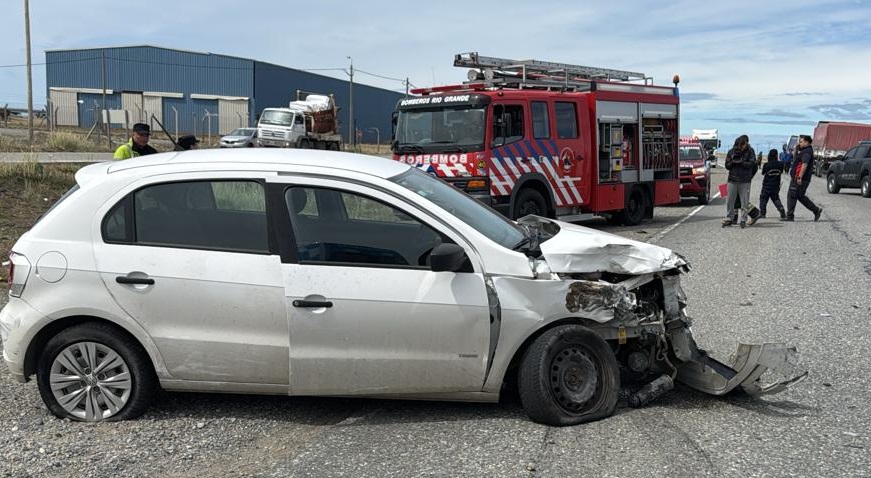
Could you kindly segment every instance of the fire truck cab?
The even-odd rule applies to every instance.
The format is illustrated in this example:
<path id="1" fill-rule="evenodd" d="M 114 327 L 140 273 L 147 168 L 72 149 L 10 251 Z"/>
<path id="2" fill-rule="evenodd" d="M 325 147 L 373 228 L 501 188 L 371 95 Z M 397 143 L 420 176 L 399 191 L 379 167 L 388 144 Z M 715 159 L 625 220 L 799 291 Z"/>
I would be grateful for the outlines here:
<path id="1" fill-rule="evenodd" d="M 398 101 L 394 122 L 393 159 L 416 166 L 451 183 L 513 219 L 532 214 L 574 221 L 595 213 L 632 226 L 653 215 L 653 207 L 680 202 L 680 184 L 678 166 L 679 97 L 677 87 L 654 86 L 640 73 L 531 60 L 517 61 L 467 53 L 455 55 L 455 66 L 474 68 L 464 84 L 411 90 L 419 95 Z"/>

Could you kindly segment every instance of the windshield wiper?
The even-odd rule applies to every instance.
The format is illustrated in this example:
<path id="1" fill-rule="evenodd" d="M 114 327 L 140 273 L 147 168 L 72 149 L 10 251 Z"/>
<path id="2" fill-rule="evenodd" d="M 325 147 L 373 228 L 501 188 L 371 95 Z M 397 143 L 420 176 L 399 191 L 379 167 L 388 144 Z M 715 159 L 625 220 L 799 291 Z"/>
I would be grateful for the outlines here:
<path id="1" fill-rule="evenodd" d="M 423 153 L 424 151 L 423 147 L 413 144 L 402 144 L 398 146 L 397 152 L 399 153 L 414 152 Z"/>

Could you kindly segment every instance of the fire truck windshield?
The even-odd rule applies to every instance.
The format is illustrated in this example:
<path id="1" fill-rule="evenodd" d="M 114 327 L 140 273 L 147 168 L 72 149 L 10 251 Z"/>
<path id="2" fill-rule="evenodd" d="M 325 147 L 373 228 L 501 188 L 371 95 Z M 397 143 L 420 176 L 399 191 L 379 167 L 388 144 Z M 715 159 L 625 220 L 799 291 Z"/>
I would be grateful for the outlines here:
<path id="1" fill-rule="evenodd" d="M 432 109 L 399 110 L 396 129 L 395 146 L 396 151 L 411 150 L 423 153 L 439 153 L 456 151 L 463 152 L 482 150 L 484 143 L 485 121 L 485 108 L 464 106 Z"/>

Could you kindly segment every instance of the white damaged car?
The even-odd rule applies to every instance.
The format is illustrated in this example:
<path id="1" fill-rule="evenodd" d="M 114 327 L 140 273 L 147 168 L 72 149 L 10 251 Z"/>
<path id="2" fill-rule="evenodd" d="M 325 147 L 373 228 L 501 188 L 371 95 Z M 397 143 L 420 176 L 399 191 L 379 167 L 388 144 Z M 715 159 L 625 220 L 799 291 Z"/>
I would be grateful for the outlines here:
<path id="1" fill-rule="evenodd" d="M 796 350 L 779 344 L 742 345 L 729 365 L 713 359 L 695 345 L 680 283 L 687 262 L 667 249 L 532 215 L 515 224 L 444 182 L 396 161 L 334 152 L 259 149 L 186 151 L 86 166 L 76 174 L 77 184 L 17 242 L 11 252 L 10 299 L 0 314 L 3 356 L 14 378 L 24 383 L 34 375 L 44 402 L 56 416 L 86 421 L 128 419 L 144 413 L 158 390 L 496 401 L 506 382 L 515 382 L 524 408 L 534 421 L 556 425 L 571 425 L 612 415 L 622 388 L 628 392 L 630 405 L 639 406 L 672 388 L 674 381 L 717 396 L 739 388 L 751 393 L 777 392 L 806 376 L 796 368 Z"/>

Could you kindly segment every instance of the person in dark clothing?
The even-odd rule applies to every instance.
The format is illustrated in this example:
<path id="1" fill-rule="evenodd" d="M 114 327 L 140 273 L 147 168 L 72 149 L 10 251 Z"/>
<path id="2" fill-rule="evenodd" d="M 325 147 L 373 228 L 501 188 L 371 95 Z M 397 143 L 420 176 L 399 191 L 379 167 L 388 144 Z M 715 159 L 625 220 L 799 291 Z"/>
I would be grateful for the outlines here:
<path id="1" fill-rule="evenodd" d="M 193 135 L 185 135 L 179 137 L 176 142 L 177 144 L 175 151 L 183 151 L 193 149 L 197 149 L 197 145 L 200 141 Z"/>
<path id="2" fill-rule="evenodd" d="M 807 135 L 801 135 L 799 141 L 794 161 L 793 171 L 788 192 L 786 217 L 781 220 L 794 221 L 794 213 L 797 201 L 799 202 L 814 214 L 814 221 L 818 221 L 821 216 L 822 209 L 814 204 L 806 195 L 806 191 L 810 183 L 813 172 L 814 161 L 812 143 L 812 138 Z"/>
<path id="3" fill-rule="evenodd" d="M 751 218 L 748 223 L 748 215 L 750 208 L 749 198 L 751 181 L 757 167 L 755 152 L 749 144 L 749 139 L 747 135 L 741 135 L 736 139 L 732 149 L 726 155 L 725 167 L 729 171 L 726 204 L 727 213 L 722 226 L 729 226 L 734 222 L 733 215 L 735 211 L 736 199 L 740 199 L 740 210 L 741 214 L 740 223 L 742 228 L 755 223 L 756 219 Z"/>
<path id="4" fill-rule="evenodd" d="M 778 151 L 775 149 L 771 149 L 768 155 L 768 159 L 762 169 L 763 181 L 759 207 L 760 211 L 760 218 L 765 218 L 768 200 L 771 199 L 774 205 L 780 213 L 781 218 L 786 218 L 786 213 L 779 196 L 781 184 L 781 178 L 784 168 L 784 164 L 778 158 Z"/>

